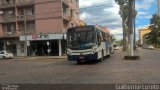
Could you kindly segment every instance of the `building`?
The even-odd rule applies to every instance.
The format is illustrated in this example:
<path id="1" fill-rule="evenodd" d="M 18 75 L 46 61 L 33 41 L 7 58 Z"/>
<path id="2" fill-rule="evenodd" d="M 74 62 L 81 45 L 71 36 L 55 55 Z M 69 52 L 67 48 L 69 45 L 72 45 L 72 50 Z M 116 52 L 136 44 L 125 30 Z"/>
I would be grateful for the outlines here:
<path id="1" fill-rule="evenodd" d="M 13 52 L 15 56 L 25 56 L 27 55 L 32 56 L 36 55 L 40 56 L 47 55 L 57 55 L 61 56 L 61 55 L 65 54 L 66 50 L 66 30 L 70 27 L 76 26 L 79 25 L 79 0 L 0 0 L 0 48 L 1 50 L 5 50 Z"/>
<path id="2" fill-rule="evenodd" d="M 158 8 L 157 6 L 158 10 L 158 14 L 160 17 L 160 0 L 157 0 L 157 4 Z"/>
<path id="3" fill-rule="evenodd" d="M 141 46 L 146 45 L 145 40 L 145 35 L 149 33 L 150 31 L 151 33 L 151 28 L 150 30 L 149 26 L 142 28 L 139 30 L 139 45 Z"/>
<path id="4" fill-rule="evenodd" d="M 79 25 L 82 26 L 86 26 L 88 24 L 84 21 L 80 20 Z"/>

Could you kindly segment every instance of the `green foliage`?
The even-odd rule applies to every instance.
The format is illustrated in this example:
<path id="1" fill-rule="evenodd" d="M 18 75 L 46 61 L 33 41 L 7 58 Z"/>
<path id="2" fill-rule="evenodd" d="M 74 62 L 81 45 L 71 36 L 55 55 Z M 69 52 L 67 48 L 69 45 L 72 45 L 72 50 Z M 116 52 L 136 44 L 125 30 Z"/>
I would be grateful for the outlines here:
<path id="1" fill-rule="evenodd" d="M 117 45 L 122 46 L 123 44 L 123 40 L 116 40 L 115 43 Z"/>
<path id="2" fill-rule="evenodd" d="M 151 32 L 147 34 L 146 34 L 145 38 L 146 36 L 146 43 L 148 44 L 152 44 L 158 47 L 160 44 L 160 17 L 158 15 L 154 14 L 151 19 L 150 21 L 151 27 L 150 25 L 151 31 Z"/>

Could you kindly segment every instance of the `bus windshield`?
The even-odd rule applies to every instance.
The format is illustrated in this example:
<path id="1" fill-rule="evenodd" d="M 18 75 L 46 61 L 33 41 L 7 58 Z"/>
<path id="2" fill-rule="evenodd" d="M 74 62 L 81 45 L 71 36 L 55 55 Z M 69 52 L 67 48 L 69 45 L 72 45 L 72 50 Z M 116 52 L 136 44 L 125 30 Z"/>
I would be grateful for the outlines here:
<path id="1" fill-rule="evenodd" d="M 68 47 L 72 49 L 89 49 L 96 45 L 96 35 L 94 31 L 83 31 L 81 32 L 76 32 L 68 33 Z"/>

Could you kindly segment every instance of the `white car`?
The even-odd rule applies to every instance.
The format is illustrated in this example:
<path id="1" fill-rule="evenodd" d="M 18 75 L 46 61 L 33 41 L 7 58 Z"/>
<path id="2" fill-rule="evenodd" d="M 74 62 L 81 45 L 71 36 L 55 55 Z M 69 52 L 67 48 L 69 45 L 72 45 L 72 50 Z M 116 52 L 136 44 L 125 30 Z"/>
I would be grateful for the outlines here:
<path id="1" fill-rule="evenodd" d="M 13 53 L 12 53 L 8 51 L 0 51 L 0 58 L 4 59 L 9 58 L 13 58 Z"/>
<path id="2" fill-rule="evenodd" d="M 119 50 L 120 48 L 121 47 L 117 45 L 113 45 L 114 49 L 115 50 Z"/>
<path id="3" fill-rule="evenodd" d="M 148 49 L 154 49 L 154 48 L 151 44 L 150 46 L 149 44 Z"/>

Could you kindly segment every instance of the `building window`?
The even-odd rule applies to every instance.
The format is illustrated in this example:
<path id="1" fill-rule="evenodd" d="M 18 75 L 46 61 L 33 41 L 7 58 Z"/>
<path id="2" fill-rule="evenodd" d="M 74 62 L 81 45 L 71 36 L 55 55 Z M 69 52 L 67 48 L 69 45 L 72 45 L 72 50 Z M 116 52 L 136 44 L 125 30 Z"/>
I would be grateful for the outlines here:
<path id="1" fill-rule="evenodd" d="M 16 29 L 15 25 L 13 24 L 7 24 L 4 26 L 5 30 L 5 31 L 7 34 L 15 31 Z"/>
<path id="2" fill-rule="evenodd" d="M 34 15 L 34 8 L 30 7 L 31 8 L 27 8 L 26 11 L 26 15 Z"/>
<path id="3" fill-rule="evenodd" d="M 28 32 L 33 32 L 35 29 L 35 23 L 34 22 L 30 22 L 27 24 L 27 28 Z"/>
<path id="4" fill-rule="evenodd" d="M 14 4 L 15 2 L 15 0 L 3 0 L 1 1 L 3 5 L 10 4 Z"/>
<path id="5" fill-rule="evenodd" d="M 3 16 L 6 17 L 14 17 L 14 10 L 6 10 L 2 11 L 4 12 Z"/>
<path id="6" fill-rule="evenodd" d="M 27 8 L 23 8 L 19 9 L 18 13 L 19 11 L 19 15 L 34 15 L 34 7 L 28 7 Z"/>

